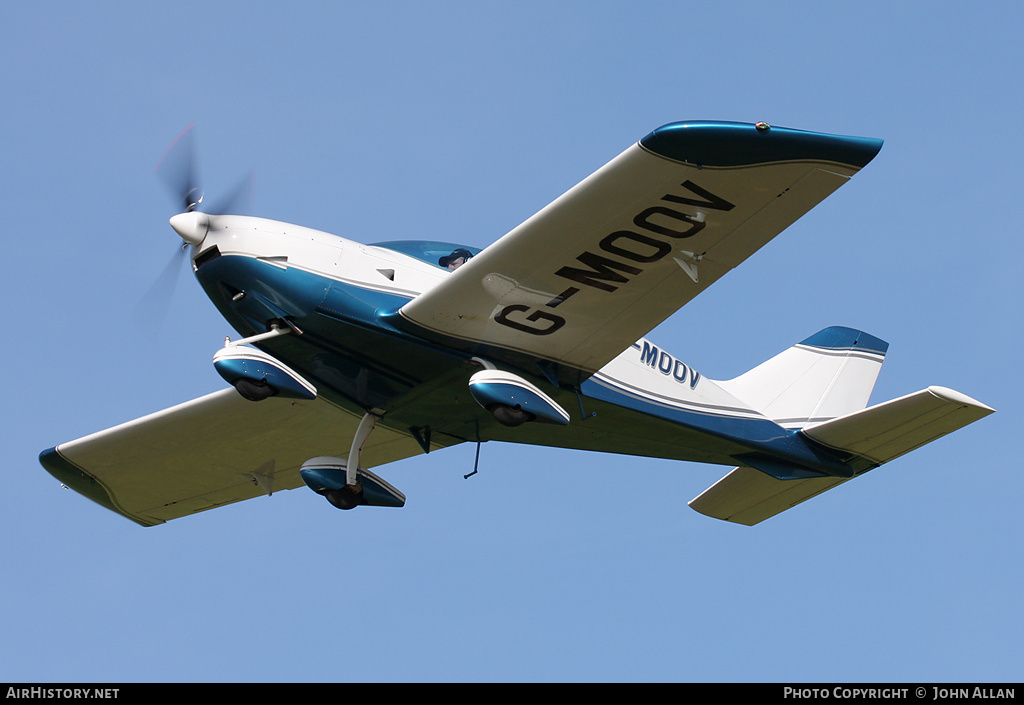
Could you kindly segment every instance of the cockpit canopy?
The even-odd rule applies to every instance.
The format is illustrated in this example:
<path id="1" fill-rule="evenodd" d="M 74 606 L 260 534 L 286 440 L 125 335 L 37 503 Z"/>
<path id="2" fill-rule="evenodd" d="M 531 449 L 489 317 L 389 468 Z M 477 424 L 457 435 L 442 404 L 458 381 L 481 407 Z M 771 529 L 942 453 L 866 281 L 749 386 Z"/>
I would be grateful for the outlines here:
<path id="1" fill-rule="evenodd" d="M 472 257 L 478 254 L 482 249 L 453 243 L 433 241 L 386 241 L 372 244 L 372 246 L 388 249 L 404 254 L 442 269 L 448 269 L 447 263 L 442 263 L 442 260 L 448 258 L 460 250 L 467 251 Z"/>

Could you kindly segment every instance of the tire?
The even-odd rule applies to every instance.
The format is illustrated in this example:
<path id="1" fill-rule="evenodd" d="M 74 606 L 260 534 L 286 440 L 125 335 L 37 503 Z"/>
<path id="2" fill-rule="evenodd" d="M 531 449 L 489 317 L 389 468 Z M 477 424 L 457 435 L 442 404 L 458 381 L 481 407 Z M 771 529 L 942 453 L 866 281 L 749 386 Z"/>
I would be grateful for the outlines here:
<path id="1" fill-rule="evenodd" d="M 234 379 L 233 385 L 241 396 L 250 401 L 258 402 L 278 394 L 278 390 L 264 379 L 257 381 L 244 378 Z"/>
<path id="2" fill-rule="evenodd" d="M 347 486 L 337 490 L 329 490 L 323 494 L 329 502 L 337 508 L 344 510 L 349 510 L 354 508 L 360 504 L 362 500 L 362 494 L 361 487 L 358 492 Z"/>
<path id="3" fill-rule="evenodd" d="M 503 425 L 509 427 L 516 427 L 534 419 L 534 415 L 517 407 L 513 407 L 503 404 L 494 404 L 487 408 L 496 420 Z"/>

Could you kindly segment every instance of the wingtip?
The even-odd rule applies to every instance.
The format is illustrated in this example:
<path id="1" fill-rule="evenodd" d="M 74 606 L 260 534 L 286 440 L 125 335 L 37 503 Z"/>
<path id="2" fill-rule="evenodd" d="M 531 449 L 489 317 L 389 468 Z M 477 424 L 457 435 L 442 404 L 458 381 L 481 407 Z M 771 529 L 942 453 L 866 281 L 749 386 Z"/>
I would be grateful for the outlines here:
<path id="1" fill-rule="evenodd" d="M 719 167 L 740 166 L 795 160 L 814 160 L 843 164 L 856 170 L 866 166 L 879 152 L 883 144 L 882 139 L 827 134 L 782 127 L 760 127 L 766 123 L 747 123 L 716 121 L 684 121 L 664 125 L 654 130 L 640 141 L 641 146 L 656 154 L 680 162 Z"/>
<path id="2" fill-rule="evenodd" d="M 983 416 L 995 413 L 995 409 L 967 395 L 952 389 L 940 386 L 930 386 L 927 391 L 940 399 L 970 407 L 977 409 Z"/>

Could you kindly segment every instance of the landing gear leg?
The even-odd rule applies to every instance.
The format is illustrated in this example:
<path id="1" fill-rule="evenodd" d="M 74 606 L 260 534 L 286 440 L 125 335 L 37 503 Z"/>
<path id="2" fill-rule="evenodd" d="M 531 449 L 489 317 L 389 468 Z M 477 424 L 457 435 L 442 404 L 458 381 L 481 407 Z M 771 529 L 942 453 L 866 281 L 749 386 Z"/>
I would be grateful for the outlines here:
<path id="1" fill-rule="evenodd" d="M 357 475 L 362 448 L 378 420 L 377 416 L 367 411 L 363 416 L 355 433 L 347 460 L 346 479 L 347 488 L 355 490 L 358 486 Z"/>
<path id="2" fill-rule="evenodd" d="M 362 417 L 353 436 L 349 453 L 347 458 L 320 456 L 312 458 L 302 464 L 299 474 L 303 481 L 311 490 L 323 496 L 335 507 L 346 510 L 362 505 L 377 506 L 402 507 L 405 503 L 405 495 L 369 470 L 360 467 L 361 454 L 365 443 L 380 418 L 375 414 L 367 411 Z"/>

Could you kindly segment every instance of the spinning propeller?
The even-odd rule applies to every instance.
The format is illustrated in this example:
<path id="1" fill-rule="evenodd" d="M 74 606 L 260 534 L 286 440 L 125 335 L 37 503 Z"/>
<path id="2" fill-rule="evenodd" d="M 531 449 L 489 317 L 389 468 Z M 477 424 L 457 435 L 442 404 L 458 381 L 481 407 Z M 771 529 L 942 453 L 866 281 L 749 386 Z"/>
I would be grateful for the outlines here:
<path id="1" fill-rule="evenodd" d="M 244 179 L 224 198 L 211 207 L 204 199 L 205 194 L 198 176 L 193 123 L 184 129 L 166 150 L 157 165 L 156 172 L 171 192 L 179 212 L 170 218 L 170 223 L 183 242 L 137 307 L 136 318 L 140 321 L 155 321 L 159 324 L 165 317 L 190 248 L 200 245 L 215 214 L 238 213 L 240 205 L 246 207 L 251 200 L 252 172 Z M 247 207 L 240 210 L 247 212 Z"/>
<path id="2" fill-rule="evenodd" d="M 167 149 L 156 167 L 156 173 L 160 176 L 171 191 L 176 200 L 179 210 L 185 212 L 194 212 L 203 201 L 203 192 L 197 175 L 194 138 L 194 123 L 183 130 Z"/>
<path id="3" fill-rule="evenodd" d="M 204 204 L 205 193 L 198 175 L 193 124 L 187 127 L 167 149 L 157 166 L 156 170 L 174 197 L 180 212 L 170 219 L 171 225 L 187 244 L 196 246 L 201 243 L 210 222 L 210 214 L 224 214 L 236 212 L 241 202 L 251 200 L 252 180 L 251 174 L 240 182 L 223 200 L 215 204 Z"/>

